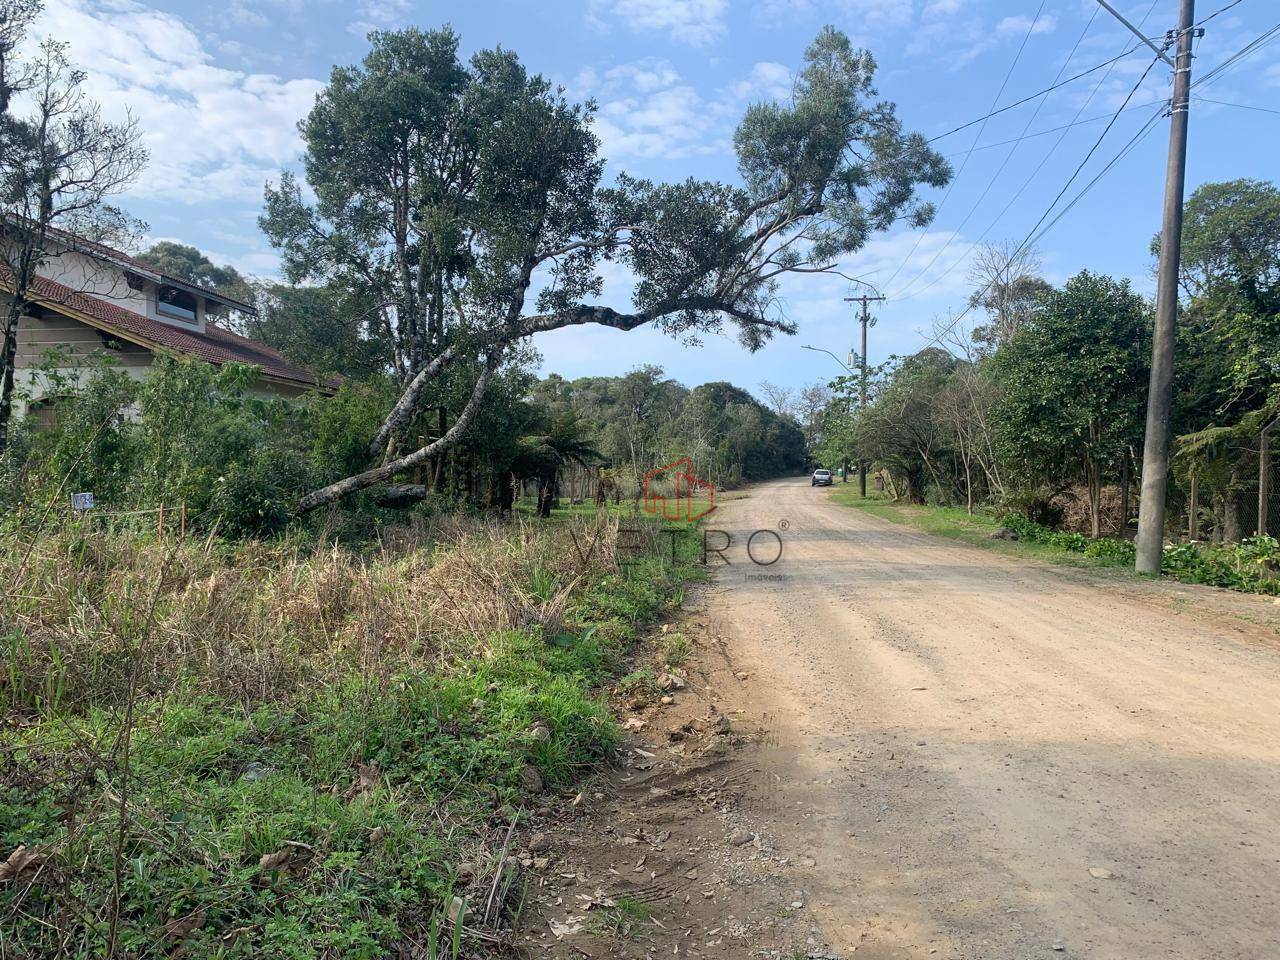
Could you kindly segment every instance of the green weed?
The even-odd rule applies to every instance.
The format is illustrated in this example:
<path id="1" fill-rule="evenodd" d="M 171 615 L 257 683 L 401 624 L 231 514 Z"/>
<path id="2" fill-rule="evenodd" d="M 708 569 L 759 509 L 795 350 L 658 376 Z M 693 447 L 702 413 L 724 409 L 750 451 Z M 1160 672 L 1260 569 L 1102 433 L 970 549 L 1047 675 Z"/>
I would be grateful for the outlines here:
<path id="1" fill-rule="evenodd" d="M 663 659 L 668 667 L 681 667 L 688 661 L 692 651 L 692 645 L 688 637 L 680 633 L 669 633 L 663 639 Z"/>
<path id="2" fill-rule="evenodd" d="M 210 544 L 178 550 L 164 567 L 154 548 L 94 532 L 46 537 L 24 567 L 25 542 L 0 541 L 0 576 L 21 587 L 1 597 L 0 702 L 9 722 L 0 724 L 0 861 L 24 845 L 39 866 L 18 883 L 0 884 L 1 950 L 19 956 L 100 957 L 111 952 L 136 957 L 384 957 L 414 942 L 429 956 L 454 960 L 466 946 L 447 912 L 453 897 L 486 898 L 491 877 L 476 878 L 477 891 L 457 887 L 459 863 L 493 863 L 495 840 L 530 796 L 529 767 L 549 792 L 566 787 L 609 754 L 620 735 L 598 690 L 620 676 L 630 641 L 669 604 L 685 568 L 650 551 L 621 573 L 603 561 L 585 567 L 558 525 L 531 531 L 518 524 L 509 528 L 463 527 L 448 546 L 412 547 L 368 560 L 332 550 L 307 554 L 293 544 Z M 534 606 L 506 584 L 526 583 Z M 129 677 L 138 678 L 138 697 L 126 699 Z"/>
<path id="3" fill-rule="evenodd" d="M 637 926 L 654 915 L 654 908 L 645 902 L 626 896 L 614 897 L 612 905 L 600 908 L 591 912 L 591 929 L 598 933 L 618 938 L 630 937 Z"/>

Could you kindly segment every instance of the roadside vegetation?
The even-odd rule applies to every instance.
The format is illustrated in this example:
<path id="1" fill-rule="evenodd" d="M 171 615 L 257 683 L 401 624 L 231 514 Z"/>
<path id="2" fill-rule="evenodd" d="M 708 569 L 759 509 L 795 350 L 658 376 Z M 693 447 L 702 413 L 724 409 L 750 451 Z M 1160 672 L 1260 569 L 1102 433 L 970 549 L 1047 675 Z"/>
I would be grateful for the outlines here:
<path id="1" fill-rule="evenodd" d="M 836 467 L 869 459 L 886 494 L 905 503 L 959 507 L 967 513 L 1010 513 L 1051 531 L 1032 537 L 1078 552 L 1124 557 L 1127 546 L 1091 546 L 1081 539 L 1129 541 L 1135 533 L 1153 307 L 1124 280 L 1084 270 L 1057 288 L 1042 277 L 1038 255 L 1026 248 L 989 247 L 976 258 L 971 278 L 976 288 L 964 313 L 937 320 L 929 346 L 911 356 L 897 357 L 871 372 L 869 404 L 860 409 L 857 377 L 833 380 L 814 446 L 817 462 Z M 1280 191 L 1271 183 L 1241 180 L 1201 185 L 1186 202 L 1178 347 L 1172 430 L 1175 438 L 1166 537 L 1171 543 L 1165 567 L 1205 582 L 1254 589 L 1248 569 L 1271 570 L 1266 536 L 1226 549 L 1260 532 L 1274 534 L 1280 527 L 1280 469 L 1265 451 L 1264 434 L 1280 413 Z M 1266 475 L 1268 496 L 1259 497 L 1261 475 Z"/>
<path id="2" fill-rule="evenodd" d="M 607 756 L 619 736 L 601 691 L 625 672 L 628 652 L 647 623 L 678 599 L 694 538 L 685 538 L 676 564 L 658 528 L 632 519 L 644 542 L 618 569 L 618 516 L 505 523 L 451 516 L 389 528 L 360 552 L 298 535 L 267 542 L 105 533 L 85 519 L 35 531 L 8 527 L 2 540 L 0 726 L 0 949 L 6 957 L 99 956 L 383 956 L 407 950 L 448 957 L 455 933 L 470 950 L 502 941 L 518 912 L 526 879 L 513 855 L 524 810 L 566 787 Z"/>
<path id="3" fill-rule="evenodd" d="M 1080 532 L 1057 530 L 1029 520 L 1018 514 L 979 508 L 971 513 L 963 507 L 912 504 L 880 497 L 861 498 L 856 489 L 840 488 L 831 494 L 837 502 L 893 522 L 905 524 L 917 530 L 1018 557 L 1092 568 L 1108 568 L 1116 572 L 1132 573 L 1134 548 L 1132 540 L 1110 537 L 1092 538 Z M 1269 536 L 1247 538 L 1239 544 L 1186 543 L 1172 546 L 1164 552 L 1163 573 L 1177 580 L 1251 593 L 1280 596 L 1280 542 Z"/>

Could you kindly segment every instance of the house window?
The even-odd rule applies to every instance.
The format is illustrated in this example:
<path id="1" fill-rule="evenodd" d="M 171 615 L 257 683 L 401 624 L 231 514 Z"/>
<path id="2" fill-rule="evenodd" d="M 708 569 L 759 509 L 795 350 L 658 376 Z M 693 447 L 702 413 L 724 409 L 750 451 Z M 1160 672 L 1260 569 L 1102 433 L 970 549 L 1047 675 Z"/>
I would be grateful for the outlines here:
<path id="1" fill-rule="evenodd" d="M 31 425 L 38 431 L 47 431 L 56 430 L 59 425 L 58 407 L 63 398 L 54 396 L 33 401 L 28 406 L 27 416 Z"/>
<path id="2" fill-rule="evenodd" d="M 192 323 L 196 322 L 197 301 L 195 296 L 183 290 L 168 286 L 161 286 L 158 290 L 158 312 L 164 316 Z"/>

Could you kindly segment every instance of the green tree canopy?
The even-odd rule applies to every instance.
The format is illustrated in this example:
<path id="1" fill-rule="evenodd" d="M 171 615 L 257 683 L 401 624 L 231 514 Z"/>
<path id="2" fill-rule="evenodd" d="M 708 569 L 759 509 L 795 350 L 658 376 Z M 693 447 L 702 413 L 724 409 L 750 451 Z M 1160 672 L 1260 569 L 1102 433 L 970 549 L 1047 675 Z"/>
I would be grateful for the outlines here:
<path id="1" fill-rule="evenodd" d="M 375 324 L 371 326 L 347 291 L 333 286 L 292 286 L 284 284 L 263 284 L 256 291 L 257 316 L 246 319 L 245 330 L 248 335 L 279 350 L 290 359 L 309 366 L 321 375 L 333 373 L 362 379 L 388 372 L 391 367 L 391 348 Z"/>
<path id="2" fill-rule="evenodd" d="M 1176 430 L 1186 434 L 1213 424 L 1227 426 L 1269 403 L 1276 403 L 1275 390 L 1280 381 L 1280 191 L 1272 184 L 1251 179 L 1201 185 L 1185 204 L 1181 280 L 1186 302 L 1179 326 L 1179 354 L 1175 408 Z M 1158 238 L 1152 249 L 1158 252 Z"/>
<path id="3" fill-rule="evenodd" d="M 995 433 L 1011 479 L 1027 488 L 1059 487 L 1083 481 L 1089 488 L 1095 536 L 1098 532 L 1098 499 L 1104 476 L 1116 474 L 1130 445 L 1137 444 L 1142 436 L 1150 351 L 1150 319 L 1146 303 L 1122 281 L 1084 271 L 1042 299 L 1039 311 L 991 361 L 1002 392 L 992 412 Z"/>
<path id="4" fill-rule="evenodd" d="M 224 295 L 247 303 L 252 301 L 253 293 L 250 283 L 233 267 L 228 265 L 218 266 L 195 247 L 171 241 L 159 241 L 138 255 L 138 259 L 164 273 L 216 291 Z"/>
<path id="5" fill-rule="evenodd" d="M 778 280 L 787 274 L 832 270 L 837 259 L 861 248 L 872 234 L 901 222 L 924 225 L 933 209 L 916 196 L 918 186 L 946 184 L 951 169 L 922 136 L 905 132 L 893 104 L 876 99 L 873 58 L 834 29 L 824 30 L 808 50 L 790 104 L 762 103 L 749 107 L 735 136 L 739 185 L 691 180 L 666 185 L 622 175 L 611 185 L 601 184 L 603 163 L 591 125 L 595 105 L 573 103 L 506 50 L 480 51 L 464 64 L 453 31 L 372 33 L 372 48 L 360 65 L 336 68 L 302 127 L 306 177 L 314 202 L 289 174 L 267 190 L 262 226 L 280 252 L 290 282 L 336 282 L 366 304 L 393 349 L 393 364 L 403 392 L 370 448 L 371 469 L 306 496 L 299 506 L 304 511 L 393 477 L 459 442 L 483 403 L 488 382 L 507 351 L 537 332 L 593 323 L 628 331 L 649 323 L 687 340 L 731 325 L 747 348 L 757 349 L 774 333 L 793 330 L 775 302 Z M 446 434 L 417 449 L 402 441 L 432 382 L 464 358 L 477 370 L 468 401 Z M 605 260 L 621 263 L 638 278 L 631 305 L 598 304 Z"/>
<path id="6" fill-rule="evenodd" d="M 927 487 L 932 484 L 946 494 L 950 485 L 944 466 L 945 452 L 945 434 L 933 412 L 938 397 L 945 388 L 958 362 L 946 351 L 932 346 L 904 359 L 878 376 L 872 403 L 851 415 L 851 440 L 859 458 L 876 460 L 902 476 L 906 482 L 905 496 L 912 500 L 923 503 Z M 854 387 L 853 378 L 843 378 L 848 389 Z"/>

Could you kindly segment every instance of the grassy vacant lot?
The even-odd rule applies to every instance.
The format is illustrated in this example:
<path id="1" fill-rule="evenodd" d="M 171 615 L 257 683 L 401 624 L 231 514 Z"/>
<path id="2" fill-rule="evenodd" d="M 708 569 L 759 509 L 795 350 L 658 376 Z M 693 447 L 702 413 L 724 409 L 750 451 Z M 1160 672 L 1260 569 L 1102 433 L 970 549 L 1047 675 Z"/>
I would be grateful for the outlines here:
<path id="1" fill-rule="evenodd" d="M 608 754 L 618 737 L 601 689 L 625 672 L 628 650 L 646 624 L 678 600 L 696 544 L 689 536 L 676 563 L 660 529 L 636 520 L 622 569 L 617 516 L 501 523 L 447 519 L 386 531 L 377 544 L 360 551 L 312 541 L 163 543 L 67 525 L 54 532 L 0 532 L 0 957 L 452 957 L 462 939 L 470 952 L 502 938 L 521 902 L 523 878 L 502 854 L 526 809 L 569 785 Z"/>

